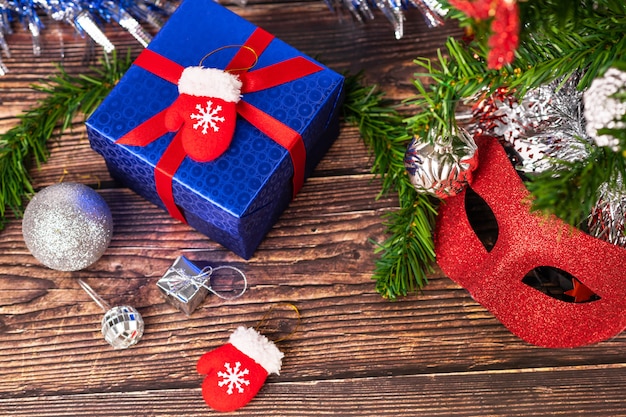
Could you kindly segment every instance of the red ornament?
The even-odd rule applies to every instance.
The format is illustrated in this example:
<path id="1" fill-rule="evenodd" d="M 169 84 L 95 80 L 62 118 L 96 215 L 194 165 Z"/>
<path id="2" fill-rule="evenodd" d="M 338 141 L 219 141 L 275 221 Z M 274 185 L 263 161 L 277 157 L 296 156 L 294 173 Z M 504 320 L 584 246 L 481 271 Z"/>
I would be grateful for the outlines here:
<path id="1" fill-rule="evenodd" d="M 200 358 L 197 364 L 197 371 L 207 376 L 202 385 L 202 394 L 207 405 L 216 410 L 226 412 L 237 410 L 245 405 L 253 399 L 261 388 L 269 374 L 279 374 L 282 362 L 283 355 L 273 342 L 252 328 L 239 327 L 231 335 L 228 343 L 205 354 Z"/>
<path id="2" fill-rule="evenodd" d="M 446 275 L 468 290 L 474 299 L 492 312 L 504 325 L 521 338 L 536 345 L 553 348 L 575 347 L 598 342 L 611 338 L 626 329 L 626 250 L 595 238 L 569 226 L 557 218 L 541 216 L 530 211 L 530 194 L 509 161 L 504 150 L 495 138 L 482 136 L 475 139 L 479 149 L 479 165 L 474 173 L 471 188 L 489 205 L 498 222 L 498 236 L 495 244 L 489 251 L 485 248 L 470 225 L 466 212 L 465 191 L 441 204 L 435 234 L 435 247 L 437 262 Z M 555 299 L 522 282 L 527 273 L 541 266 L 557 268 L 570 274 L 599 298 L 593 301 L 573 303 Z"/>
<path id="3" fill-rule="evenodd" d="M 495 7 L 498 0 L 477 0 L 473 1 L 467 0 L 449 0 L 449 4 L 471 18 L 481 20 L 485 20 L 493 16 L 495 12 Z"/>
<path id="4" fill-rule="evenodd" d="M 449 4 L 473 19 L 482 20 L 492 19 L 491 26 L 492 33 L 488 41 L 488 45 L 490 49 L 487 59 L 488 68 L 500 70 L 504 65 L 512 63 L 514 59 L 514 53 L 518 46 L 519 42 L 519 32 L 520 28 L 518 4 L 516 0 L 478 0 L 474 1 L 466 0 L 449 0 Z"/>
<path id="5" fill-rule="evenodd" d="M 495 15 L 491 26 L 493 33 L 489 39 L 488 44 L 491 48 L 488 57 L 488 67 L 492 69 L 501 69 L 504 65 L 512 63 L 514 59 L 514 53 L 518 46 L 519 42 L 519 12 L 516 0 L 502 0 L 497 2 L 498 4 L 495 10 Z"/>

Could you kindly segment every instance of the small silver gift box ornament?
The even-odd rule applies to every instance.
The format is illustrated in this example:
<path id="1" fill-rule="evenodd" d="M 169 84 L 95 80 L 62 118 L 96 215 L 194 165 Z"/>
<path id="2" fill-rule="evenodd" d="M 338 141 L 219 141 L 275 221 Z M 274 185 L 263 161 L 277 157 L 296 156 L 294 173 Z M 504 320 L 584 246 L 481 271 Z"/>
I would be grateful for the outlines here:
<path id="1" fill-rule="evenodd" d="M 161 291 L 168 302 L 183 312 L 188 316 L 203 302 L 209 292 L 214 294 L 223 299 L 232 299 L 237 298 L 245 292 L 247 285 L 245 274 L 237 268 L 230 266 L 222 266 L 214 268 L 208 266 L 201 268 L 190 260 L 183 256 L 179 256 L 162 277 L 157 282 L 157 286 Z M 216 271 L 229 268 L 237 273 L 237 278 L 242 279 L 243 285 L 243 289 L 239 292 L 231 296 L 213 289 L 211 279 Z"/>

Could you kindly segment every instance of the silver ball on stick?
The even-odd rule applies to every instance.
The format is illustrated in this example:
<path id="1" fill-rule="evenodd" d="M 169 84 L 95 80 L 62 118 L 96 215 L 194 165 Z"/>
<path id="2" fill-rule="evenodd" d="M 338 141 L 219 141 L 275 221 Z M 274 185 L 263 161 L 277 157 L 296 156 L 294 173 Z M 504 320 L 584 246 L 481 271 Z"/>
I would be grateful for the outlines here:
<path id="1" fill-rule="evenodd" d="M 144 329 L 144 322 L 142 317 L 138 311 L 133 307 L 129 306 L 116 306 L 112 308 L 86 283 L 82 279 L 78 279 L 79 284 L 96 303 L 106 312 L 101 321 L 101 332 L 106 341 L 115 349 L 124 349 L 137 344 L 143 335 Z"/>

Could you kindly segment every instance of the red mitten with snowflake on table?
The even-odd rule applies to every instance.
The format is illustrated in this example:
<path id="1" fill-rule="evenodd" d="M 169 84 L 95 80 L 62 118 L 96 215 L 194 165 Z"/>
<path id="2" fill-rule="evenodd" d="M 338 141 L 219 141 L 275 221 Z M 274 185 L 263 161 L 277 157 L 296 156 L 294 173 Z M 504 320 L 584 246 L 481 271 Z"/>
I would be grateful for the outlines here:
<path id="1" fill-rule="evenodd" d="M 216 68 L 192 67 L 187 67 L 183 71 L 178 83 L 179 96 L 168 109 L 165 118 L 165 126 L 171 132 L 178 131 L 181 136 L 182 147 L 189 157 L 198 162 L 209 162 L 220 156 L 230 145 L 236 125 L 236 104 L 240 100 L 242 83 L 238 76 Z"/>
<path id="2" fill-rule="evenodd" d="M 205 354 L 200 358 L 197 364 L 197 371 L 207 376 L 202 385 L 202 393 L 205 401 L 212 409 L 225 412 L 237 410 L 245 405 L 254 398 L 263 385 L 269 374 L 279 374 L 284 354 L 278 349 L 274 343 L 252 328 L 238 327 L 231 335 L 228 343 Z"/>

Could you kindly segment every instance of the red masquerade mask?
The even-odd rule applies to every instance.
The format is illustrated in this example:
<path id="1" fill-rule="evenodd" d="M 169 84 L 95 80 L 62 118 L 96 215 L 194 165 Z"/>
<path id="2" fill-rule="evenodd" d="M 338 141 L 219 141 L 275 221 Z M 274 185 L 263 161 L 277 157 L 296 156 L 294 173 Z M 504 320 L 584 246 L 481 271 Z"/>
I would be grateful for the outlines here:
<path id="1" fill-rule="evenodd" d="M 476 139 L 479 149 L 479 165 L 474 174 L 471 188 L 489 205 L 498 223 L 498 234 L 496 242 L 490 250 L 483 245 L 470 225 L 466 212 L 466 191 L 441 203 L 435 234 L 436 261 L 446 275 L 468 290 L 474 299 L 488 309 L 508 328 L 519 337 L 535 345 L 553 348 L 574 347 L 598 342 L 615 336 L 626 328 L 626 250 L 594 238 L 553 217 L 549 218 L 530 212 L 529 193 L 510 163 L 502 146 L 492 137 L 480 137 Z M 552 297 L 522 282 L 528 272 L 541 267 L 556 268 L 571 274 L 582 288 L 590 290 L 597 296 L 595 300 L 581 303 L 563 301 Z"/>

